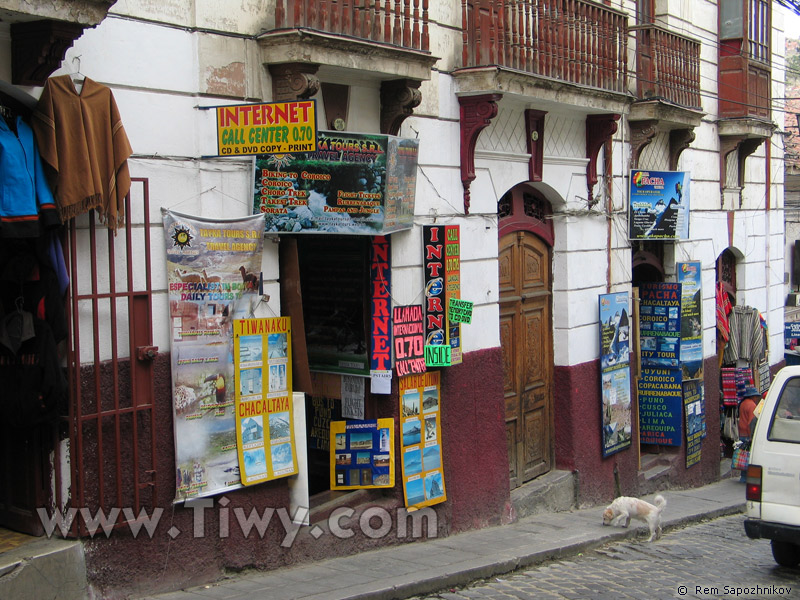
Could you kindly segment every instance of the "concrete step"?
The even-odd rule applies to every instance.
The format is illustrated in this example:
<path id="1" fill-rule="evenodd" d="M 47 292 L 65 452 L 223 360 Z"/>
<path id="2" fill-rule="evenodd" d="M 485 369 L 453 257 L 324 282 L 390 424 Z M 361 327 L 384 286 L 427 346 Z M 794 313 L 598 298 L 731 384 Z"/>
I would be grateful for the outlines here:
<path id="1" fill-rule="evenodd" d="M 511 501 L 517 518 L 523 518 L 527 516 L 549 512 L 559 512 L 571 510 L 576 507 L 576 489 L 574 476 L 570 471 L 553 470 L 511 491 Z"/>
<path id="2" fill-rule="evenodd" d="M 0 598 L 46 598 L 54 600 L 82 600 L 89 597 L 83 548 L 81 542 L 50 538 L 33 538 L 31 541 L 0 554 Z"/>

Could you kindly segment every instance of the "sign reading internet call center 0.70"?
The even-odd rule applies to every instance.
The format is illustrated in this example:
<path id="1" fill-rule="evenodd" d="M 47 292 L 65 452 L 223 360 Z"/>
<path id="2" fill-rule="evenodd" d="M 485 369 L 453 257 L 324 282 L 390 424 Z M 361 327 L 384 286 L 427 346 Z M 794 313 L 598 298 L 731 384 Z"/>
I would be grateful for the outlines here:
<path id="1" fill-rule="evenodd" d="M 316 141 L 317 137 L 315 105 L 314 99 L 297 101 L 223 106 L 216 107 L 218 155 L 223 156 L 267 154 L 279 154 L 303 152 L 314 152 L 317 148 Z"/>

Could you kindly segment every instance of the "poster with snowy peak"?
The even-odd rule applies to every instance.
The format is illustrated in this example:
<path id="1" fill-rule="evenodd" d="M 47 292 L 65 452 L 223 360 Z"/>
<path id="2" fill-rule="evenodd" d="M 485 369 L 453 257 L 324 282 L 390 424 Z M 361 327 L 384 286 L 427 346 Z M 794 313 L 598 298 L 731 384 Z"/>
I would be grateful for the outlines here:
<path id="1" fill-rule="evenodd" d="M 689 172 L 631 170 L 630 175 L 630 193 L 629 236 L 631 240 L 678 239 L 689 239 L 690 198 L 689 189 Z"/>

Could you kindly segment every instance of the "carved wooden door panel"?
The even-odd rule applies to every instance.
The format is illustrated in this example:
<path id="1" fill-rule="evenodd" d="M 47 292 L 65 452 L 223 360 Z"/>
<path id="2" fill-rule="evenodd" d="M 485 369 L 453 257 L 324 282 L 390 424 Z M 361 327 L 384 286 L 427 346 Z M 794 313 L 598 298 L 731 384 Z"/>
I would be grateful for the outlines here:
<path id="1" fill-rule="evenodd" d="M 500 339 L 503 353 L 505 412 L 510 475 L 512 488 L 549 471 L 552 465 L 552 383 L 553 361 L 551 313 L 551 272 L 550 249 L 540 238 L 529 232 L 519 231 L 503 236 L 500 241 L 499 255 L 500 309 Z"/>

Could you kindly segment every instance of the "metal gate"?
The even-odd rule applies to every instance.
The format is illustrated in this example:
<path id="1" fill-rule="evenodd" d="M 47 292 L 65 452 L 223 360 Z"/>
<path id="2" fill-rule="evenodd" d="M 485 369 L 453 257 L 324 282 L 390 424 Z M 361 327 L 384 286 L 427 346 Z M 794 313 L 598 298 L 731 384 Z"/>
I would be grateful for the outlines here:
<path id="1" fill-rule="evenodd" d="M 158 351 L 153 345 L 149 186 L 146 178 L 133 178 L 131 189 L 125 201 L 125 224 L 117 230 L 97 226 L 94 211 L 70 221 L 67 228 L 64 255 L 70 279 L 67 310 L 68 314 L 67 365 L 70 394 L 69 413 L 66 419 L 69 434 L 57 442 L 54 465 L 55 510 L 78 509 L 69 531 L 71 535 L 87 535 L 86 516 L 112 518 L 114 526 L 121 526 L 140 515 L 143 508 L 150 515 L 159 500 L 156 479 L 154 385 L 154 360 Z"/>

